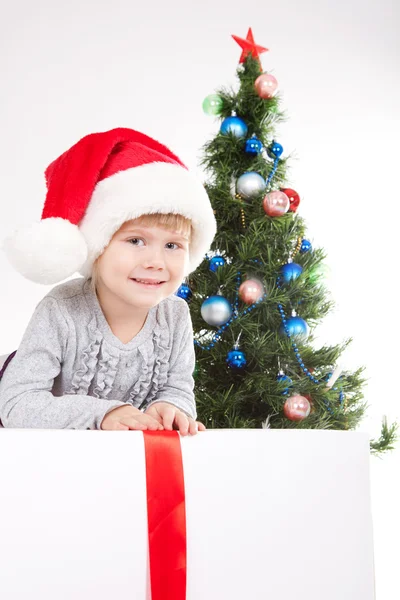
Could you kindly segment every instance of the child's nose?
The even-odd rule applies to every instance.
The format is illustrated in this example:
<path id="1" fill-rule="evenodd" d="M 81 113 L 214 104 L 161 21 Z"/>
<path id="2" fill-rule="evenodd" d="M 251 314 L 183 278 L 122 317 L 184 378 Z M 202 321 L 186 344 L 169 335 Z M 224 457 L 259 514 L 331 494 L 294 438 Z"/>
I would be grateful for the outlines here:
<path id="1" fill-rule="evenodd" d="M 164 254 L 162 250 L 153 250 L 144 258 L 143 265 L 145 268 L 162 269 L 165 267 L 165 263 Z"/>

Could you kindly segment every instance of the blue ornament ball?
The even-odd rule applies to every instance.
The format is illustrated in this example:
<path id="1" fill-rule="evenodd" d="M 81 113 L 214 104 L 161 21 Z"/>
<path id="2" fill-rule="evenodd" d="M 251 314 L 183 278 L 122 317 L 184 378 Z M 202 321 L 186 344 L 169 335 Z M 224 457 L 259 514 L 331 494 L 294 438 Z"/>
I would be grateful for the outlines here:
<path id="1" fill-rule="evenodd" d="M 285 383 L 287 387 L 282 391 L 282 395 L 286 395 L 289 391 L 289 389 L 293 382 L 292 382 L 291 378 L 290 378 L 284 374 L 279 374 L 276 379 L 279 382 L 283 382 Z"/>
<path id="2" fill-rule="evenodd" d="M 245 148 L 245 152 L 252 155 L 256 155 L 260 153 L 261 152 L 263 147 L 262 142 L 255 137 L 252 137 L 246 141 Z"/>
<path id="3" fill-rule="evenodd" d="M 232 317 L 232 307 L 228 300 L 222 296 L 216 295 L 208 298 L 202 303 L 201 310 L 201 316 L 209 325 L 216 326 L 220 326 L 226 323 Z"/>
<path id="4" fill-rule="evenodd" d="M 267 148 L 267 154 L 272 158 L 280 158 L 283 152 L 283 148 L 282 145 L 274 141 L 273 141 L 271 145 Z"/>
<path id="5" fill-rule="evenodd" d="M 233 369 L 241 369 L 245 367 L 247 363 L 247 361 L 244 353 L 241 351 L 237 349 L 231 349 L 233 350 L 229 351 L 227 356 L 226 361 L 229 367 Z"/>
<path id="6" fill-rule="evenodd" d="M 178 289 L 176 293 L 177 296 L 183 299 L 189 303 L 191 301 L 193 294 L 190 288 L 187 284 L 182 284 Z"/>
<path id="7" fill-rule="evenodd" d="M 295 280 L 300 276 L 303 271 L 303 269 L 299 264 L 295 263 L 287 263 L 280 268 L 280 272 L 283 283 L 288 283 Z"/>
<path id="8" fill-rule="evenodd" d="M 309 335 L 309 328 L 305 320 L 300 317 L 297 316 L 293 317 L 289 317 L 286 322 L 286 324 L 281 324 L 279 331 L 280 335 L 293 338 L 300 341 L 306 341 Z"/>
<path id="9" fill-rule="evenodd" d="M 310 241 L 306 239 L 303 239 L 301 243 L 300 252 L 302 254 L 304 254 L 312 250 L 312 245 Z"/>
<path id="10" fill-rule="evenodd" d="M 248 131 L 248 127 L 244 121 L 238 117 L 232 117 L 228 117 L 224 119 L 221 125 L 220 130 L 220 134 L 226 135 L 230 133 L 234 135 L 235 137 L 240 138 L 246 137 Z"/>
<path id="11" fill-rule="evenodd" d="M 211 258 L 209 262 L 209 269 L 213 272 L 217 272 L 218 268 L 224 265 L 225 265 L 225 259 L 221 256 L 218 255 Z"/>

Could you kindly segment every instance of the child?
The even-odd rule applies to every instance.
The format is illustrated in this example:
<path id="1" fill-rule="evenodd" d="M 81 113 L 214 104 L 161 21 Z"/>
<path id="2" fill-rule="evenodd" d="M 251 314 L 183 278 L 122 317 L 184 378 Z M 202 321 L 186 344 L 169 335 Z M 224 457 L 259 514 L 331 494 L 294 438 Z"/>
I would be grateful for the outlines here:
<path id="1" fill-rule="evenodd" d="M 57 283 L 79 271 L 83 277 L 67 281 L 53 288 L 37 306 L 15 355 L 8 364 L 0 382 L 0 419 L 4 427 L 92 429 L 114 430 L 177 429 L 184 435 L 205 429 L 197 422 L 193 388 L 194 353 L 192 324 L 187 303 L 174 294 L 186 275 L 197 268 L 209 248 L 216 231 L 214 214 L 204 188 L 169 149 L 147 136 L 130 129 L 118 128 L 110 131 L 88 135 L 50 164 L 45 173 L 48 190 L 41 222 L 17 232 L 5 242 L 4 250 L 13 266 L 28 279 L 45 284 Z"/>

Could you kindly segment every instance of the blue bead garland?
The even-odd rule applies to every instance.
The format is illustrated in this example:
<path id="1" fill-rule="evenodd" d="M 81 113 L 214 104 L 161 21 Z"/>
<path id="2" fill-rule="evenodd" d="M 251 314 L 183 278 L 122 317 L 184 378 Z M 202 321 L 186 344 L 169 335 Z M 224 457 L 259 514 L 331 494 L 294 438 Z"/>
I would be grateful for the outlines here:
<path id="1" fill-rule="evenodd" d="M 292 341 L 292 347 L 297 360 L 303 372 L 313 383 L 318 384 L 322 382 L 313 376 L 310 372 L 305 366 L 301 358 L 301 356 L 296 344 Z M 282 305 L 278 303 L 278 309 L 281 315 L 282 323 L 284 327 L 286 333 L 289 339 L 291 338 L 290 332 L 286 326 L 287 321 L 285 313 Z M 277 287 L 282 290 L 281 282 L 281 278 L 282 277 L 278 276 L 277 281 Z M 340 404 L 342 404 L 344 396 L 342 389 L 340 392 L 339 399 Z M 333 412 L 331 408 L 326 400 L 324 400 L 324 404 L 325 403 L 329 412 Z M 329 381 L 332 375 L 332 372 L 325 377 L 325 381 Z M 332 390 L 337 391 L 339 387 L 333 387 Z"/>
<path id="2" fill-rule="evenodd" d="M 267 188 L 270 183 L 277 170 L 280 159 L 278 158 L 277 157 L 274 161 L 274 165 L 266 181 L 266 186 Z"/>
<path id="3" fill-rule="evenodd" d="M 323 383 L 313 376 L 304 364 L 301 357 L 299 350 L 295 342 L 292 342 L 292 346 L 297 361 L 304 374 L 309 378 L 311 382 L 317 385 Z M 284 309 L 282 305 L 278 303 L 278 309 L 281 315 L 282 323 L 288 338 L 290 339 L 291 335 L 287 326 L 286 325 L 286 317 Z M 327 400 L 324 399 L 324 402 L 327 408 L 328 412 L 333 413 L 333 411 Z M 282 289 L 280 277 L 277 277 L 277 288 Z M 333 390 L 338 390 L 334 386 Z"/>

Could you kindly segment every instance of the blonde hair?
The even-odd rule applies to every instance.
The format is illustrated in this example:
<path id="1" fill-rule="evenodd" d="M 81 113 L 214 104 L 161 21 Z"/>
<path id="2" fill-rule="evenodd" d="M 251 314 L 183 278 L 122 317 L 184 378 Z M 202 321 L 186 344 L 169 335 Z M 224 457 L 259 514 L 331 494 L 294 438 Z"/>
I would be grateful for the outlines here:
<path id="1" fill-rule="evenodd" d="M 165 214 L 157 213 L 145 214 L 140 216 L 134 220 L 136 224 L 148 227 L 161 227 L 168 230 L 173 231 L 188 237 L 189 243 L 192 235 L 192 227 L 191 220 L 179 214 L 169 213 Z M 96 291 L 96 287 L 98 276 L 98 263 L 100 256 L 96 258 L 93 264 L 90 278 L 93 291 Z M 124 222 L 120 228 L 125 224 Z"/>

